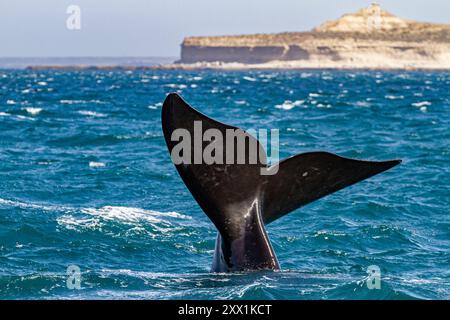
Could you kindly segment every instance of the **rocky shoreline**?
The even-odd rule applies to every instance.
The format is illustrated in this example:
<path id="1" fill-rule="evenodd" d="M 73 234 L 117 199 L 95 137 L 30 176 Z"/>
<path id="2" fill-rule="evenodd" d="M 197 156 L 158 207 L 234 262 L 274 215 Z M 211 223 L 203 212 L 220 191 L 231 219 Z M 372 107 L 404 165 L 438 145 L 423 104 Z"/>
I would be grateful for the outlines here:
<path id="1" fill-rule="evenodd" d="M 428 71 L 446 71 L 450 70 L 450 66 L 435 64 L 417 66 L 407 65 L 399 65 L 395 63 L 395 65 L 379 65 L 363 64 L 359 65 L 355 64 L 337 64 L 332 62 L 326 63 L 320 62 L 320 65 L 313 62 L 309 63 L 302 63 L 290 62 L 290 63 L 274 61 L 269 63 L 257 64 L 228 63 L 216 62 L 205 62 L 186 64 L 182 63 L 178 63 L 150 66 L 119 66 L 115 65 L 107 66 L 87 66 L 69 65 L 65 66 L 53 65 L 41 65 L 29 66 L 24 69 L 37 71 L 48 70 L 75 71 L 139 71 L 172 70 L 205 70 L 238 71 L 277 70 L 344 70 L 387 70 Z"/>

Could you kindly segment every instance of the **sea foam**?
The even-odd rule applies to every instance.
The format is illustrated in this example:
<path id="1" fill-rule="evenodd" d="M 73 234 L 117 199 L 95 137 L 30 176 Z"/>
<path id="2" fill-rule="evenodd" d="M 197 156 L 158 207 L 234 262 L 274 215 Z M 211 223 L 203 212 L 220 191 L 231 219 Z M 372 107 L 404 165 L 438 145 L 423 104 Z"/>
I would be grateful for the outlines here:
<path id="1" fill-rule="evenodd" d="M 290 110 L 294 108 L 295 107 L 304 105 L 304 100 L 299 100 L 293 101 L 287 100 L 282 103 L 283 104 L 275 105 L 275 108 L 280 109 L 286 110 Z"/>
<path id="2" fill-rule="evenodd" d="M 24 109 L 26 110 L 25 111 L 32 115 L 36 115 L 40 113 L 43 109 L 41 108 L 32 107 L 28 107 Z"/>
<path id="3" fill-rule="evenodd" d="M 106 117 L 106 114 L 100 113 L 94 111 L 86 110 L 82 110 L 78 111 L 78 113 L 85 116 L 96 117 Z"/>

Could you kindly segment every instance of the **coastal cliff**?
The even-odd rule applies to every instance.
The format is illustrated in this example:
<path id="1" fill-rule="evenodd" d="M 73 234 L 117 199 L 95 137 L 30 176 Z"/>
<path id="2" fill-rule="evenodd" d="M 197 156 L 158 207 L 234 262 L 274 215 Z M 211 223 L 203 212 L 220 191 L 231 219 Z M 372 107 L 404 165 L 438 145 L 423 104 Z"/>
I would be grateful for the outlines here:
<path id="1" fill-rule="evenodd" d="M 351 14 L 347 14 L 336 20 L 326 22 L 308 32 L 293 32 L 273 34 L 240 35 L 236 36 L 186 37 L 181 45 L 181 60 L 166 68 L 227 68 L 231 69 L 252 68 L 399 68 L 450 69 L 450 25 L 417 22 L 399 18 L 380 8 L 377 3 Z"/>

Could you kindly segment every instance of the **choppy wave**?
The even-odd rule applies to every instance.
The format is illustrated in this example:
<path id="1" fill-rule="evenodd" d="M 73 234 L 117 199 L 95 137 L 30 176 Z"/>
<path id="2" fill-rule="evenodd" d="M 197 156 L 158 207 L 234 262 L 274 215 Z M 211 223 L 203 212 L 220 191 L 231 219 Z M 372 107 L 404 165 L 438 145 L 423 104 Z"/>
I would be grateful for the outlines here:
<path id="1" fill-rule="evenodd" d="M 81 115 L 93 117 L 104 117 L 108 116 L 106 114 L 93 111 L 89 110 L 81 110 L 77 112 Z"/>
<path id="2" fill-rule="evenodd" d="M 28 107 L 24 109 L 27 110 L 25 111 L 32 115 L 36 115 L 40 113 L 43 109 L 41 108 L 32 107 Z"/>
<path id="3" fill-rule="evenodd" d="M 149 109 L 159 109 L 157 108 L 162 107 L 162 103 L 160 102 L 153 104 L 148 106 Z"/>
<path id="4" fill-rule="evenodd" d="M 241 79 L 247 80 L 245 81 L 253 82 L 257 81 L 257 79 L 253 77 L 247 76 L 245 76 Z"/>
<path id="5" fill-rule="evenodd" d="M 294 108 L 295 107 L 299 106 L 303 106 L 305 101 L 303 100 L 299 100 L 293 101 L 287 100 L 282 103 L 283 104 L 275 105 L 275 108 L 286 110 L 290 110 Z"/>
<path id="6" fill-rule="evenodd" d="M 254 72 L 186 71 L 149 71 L 121 72 L 94 71 L 72 72 L 9 71 L 0 77 L 0 94 L 5 98 L 0 107 L 0 297 L 5 298 L 92 298 L 283 299 L 448 299 L 450 295 L 448 264 L 450 250 L 448 212 L 450 99 L 448 87 L 450 75 L 445 72 L 294 71 L 284 72 L 271 70 Z M 215 228 L 190 195 L 171 163 L 162 133 L 159 112 L 166 94 L 173 90 L 179 92 L 200 111 L 220 121 L 243 128 L 280 129 L 280 159 L 307 151 L 326 150 L 346 157 L 372 160 L 403 159 L 402 165 L 296 210 L 268 226 L 268 233 L 283 271 L 224 274 L 209 274 L 216 235 Z M 66 267 L 73 263 L 82 270 L 82 290 L 72 291 L 66 287 Z M 369 290 L 366 285 L 367 267 L 378 265 L 381 271 L 381 290 Z"/>
<path id="7" fill-rule="evenodd" d="M 57 225 L 71 231 L 80 232 L 86 234 L 90 232 L 101 232 L 106 235 L 114 237 L 132 237 L 136 235 L 145 236 L 149 239 L 168 236 L 168 232 L 174 232 L 179 231 L 181 227 L 192 226 L 192 217 L 174 211 L 164 212 L 139 208 L 120 206 L 105 206 L 97 208 L 81 208 L 61 205 L 54 205 L 33 203 L 17 200 L 0 199 L 0 208 L 17 208 L 39 212 L 56 213 L 55 221 Z"/>
<path id="8" fill-rule="evenodd" d="M 89 215 L 101 217 L 106 220 L 120 220 L 126 222 L 148 221 L 149 222 L 159 222 L 163 221 L 162 218 L 169 217 L 173 218 L 186 219 L 190 219 L 190 217 L 184 215 L 176 212 L 161 212 L 150 210 L 146 210 L 138 208 L 122 207 L 110 206 L 106 206 L 101 208 L 97 209 L 92 208 L 82 209 L 81 213 L 85 213 Z"/>
<path id="9" fill-rule="evenodd" d="M 73 213 L 77 212 L 88 215 L 100 217 L 106 220 L 110 220 L 128 222 L 146 221 L 151 222 L 161 222 L 161 218 L 167 217 L 179 219 L 192 219 L 192 217 L 175 212 L 161 212 L 153 210 L 149 210 L 140 208 L 117 206 L 105 206 L 98 208 L 87 208 L 79 207 L 81 208 L 61 205 L 52 205 L 29 202 L 18 200 L 4 199 L 0 197 L 0 206 L 9 207 L 16 207 L 26 209 L 37 209 L 46 211 L 50 211 L 66 213 Z"/>
<path id="10" fill-rule="evenodd" d="M 428 101 L 420 101 L 422 102 L 418 102 L 412 103 L 413 106 L 418 107 L 429 106 L 432 104 Z"/>
<path id="11" fill-rule="evenodd" d="M 65 214 L 57 218 L 57 223 L 61 226 L 73 231 L 80 232 L 99 231 L 107 235 L 115 237 L 129 237 L 135 235 L 142 235 L 151 238 L 164 237 L 169 232 L 176 232 L 180 226 L 179 219 L 187 220 L 191 218 L 182 214 L 175 212 L 162 212 L 137 208 L 112 206 L 105 206 L 100 208 L 82 208 L 79 212 L 70 214 Z M 115 224 L 120 224 L 119 229 L 116 228 Z"/>
<path id="12" fill-rule="evenodd" d="M 90 163 L 89 161 L 89 167 L 94 168 L 101 168 L 106 166 L 106 164 L 102 162 L 91 161 Z"/>
<path id="13" fill-rule="evenodd" d="M 89 100 L 71 99 L 63 99 L 59 101 L 62 104 L 103 104 L 107 103 L 105 101 L 93 99 Z"/>

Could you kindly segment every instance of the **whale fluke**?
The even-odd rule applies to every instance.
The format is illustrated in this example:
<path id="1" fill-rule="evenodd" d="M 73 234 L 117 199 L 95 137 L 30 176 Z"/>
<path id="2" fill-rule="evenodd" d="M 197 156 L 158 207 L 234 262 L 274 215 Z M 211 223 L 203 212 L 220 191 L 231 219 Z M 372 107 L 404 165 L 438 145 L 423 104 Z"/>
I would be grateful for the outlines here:
<path id="1" fill-rule="evenodd" d="M 192 154 L 182 154 L 183 161 L 175 163 L 177 171 L 196 201 L 218 230 L 213 266 L 213 271 L 231 271 L 265 269 L 278 269 L 279 265 L 265 229 L 265 225 L 306 204 L 400 164 L 400 160 L 377 162 L 348 159 L 326 152 L 313 152 L 296 155 L 270 167 L 266 163 L 266 156 L 263 148 L 254 137 L 242 130 L 219 122 L 205 116 L 188 105 L 179 95 L 172 93 L 167 96 L 162 109 L 162 127 L 165 140 L 171 155 L 179 141 L 179 133 L 187 133 L 192 137 L 212 129 L 226 137 L 227 129 L 237 130 L 237 139 L 242 138 L 245 143 L 245 154 L 257 153 L 254 158 L 256 162 L 247 161 L 241 165 L 238 161 L 238 153 L 236 148 L 232 149 L 231 163 L 227 161 L 227 148 L 216 159 L 224 160 L 207 164 L 196 158 L 195 153 L 203 150 L 213 143 L 219 143 L 214 139 L 198 142 L 191 138 L 187 143 Z M 261 175 L 261 169 L 272 170 L 279 169 L 275 174 Z"/>
<path id="2" fill-rule="evenodd" d="M 332 193 L 382 172 L 387 170 L 401 163 L 401 160 L 381 161 L 364 161 L 345 158 L 326 152 L 310 152 L 297 155 L 284 160 L 280 162 L 277 174 L 267 176 L 268 182 L 265 189 L 263 210 L 264 214 L 264 222 L 267 224 L 300 207 Z"/>

